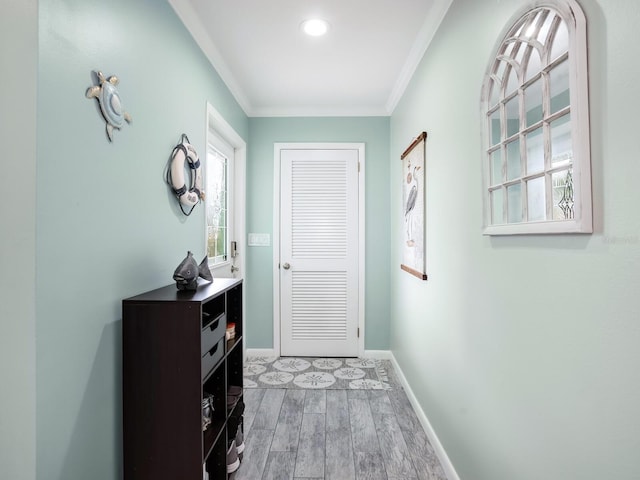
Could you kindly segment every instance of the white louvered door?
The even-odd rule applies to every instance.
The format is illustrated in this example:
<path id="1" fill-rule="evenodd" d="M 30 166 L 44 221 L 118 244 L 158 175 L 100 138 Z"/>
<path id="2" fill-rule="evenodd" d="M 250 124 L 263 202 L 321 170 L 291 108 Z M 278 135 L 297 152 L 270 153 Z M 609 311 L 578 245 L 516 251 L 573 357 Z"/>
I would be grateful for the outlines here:
<path id="1" fill-rule="evenodd" d="M 281 334 L 281 354 L 294 356 L 356 356 L 358 352 L 358 250 L 359 246 L 358 233 L 358 150 L 352 149 L 310 150 L 292 149 L 281 151 L 280 282 Z"/>

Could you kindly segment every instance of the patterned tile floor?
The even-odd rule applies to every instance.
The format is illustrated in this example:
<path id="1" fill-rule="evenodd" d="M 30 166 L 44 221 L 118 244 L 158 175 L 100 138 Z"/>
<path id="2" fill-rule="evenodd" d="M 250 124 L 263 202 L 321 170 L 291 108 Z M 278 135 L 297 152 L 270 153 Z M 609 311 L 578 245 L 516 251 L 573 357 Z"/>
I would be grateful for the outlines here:
<path id="1" fill-rule="evenodd" d="M 245 388 L 245 411 L 244 416 L 245 446 L 244 457 L 239 470 L 231 477 L 235 480 L 361 480 L 398 480 L 402 479 L 447 480 L 442 467 L 402 387 L 391 369 L 387 377 L 392 389 L 379 390 L 347 389 Z"/>
<path id="2" fill-rule="evenodd" d="M 244 365 L 244 388 L 284 388 L 317 389 L 327 388 L 334 389 L 379 389 L 388 390 L 392 387 L 387 381 L 387 371 L 391 366 L 391 362 L 382 360 L 351 358 L 260 357 L 250 355 Z"/>

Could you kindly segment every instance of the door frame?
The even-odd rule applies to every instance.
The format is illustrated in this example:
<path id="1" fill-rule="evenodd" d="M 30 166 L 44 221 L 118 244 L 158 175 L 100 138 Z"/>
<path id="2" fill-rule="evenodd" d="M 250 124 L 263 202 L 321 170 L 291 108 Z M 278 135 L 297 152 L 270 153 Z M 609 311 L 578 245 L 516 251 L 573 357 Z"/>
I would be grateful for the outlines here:
<path id="1" fill-rule="evenodd" d="M 359 331 L 358 342 L 358 356 L 362 358 L 365 348 L 365 209 L 365 143 L 317 143 L 295 142 L 293 143 L 274 143 L 274 187 L 273 210 L 273 347 L 275 356 L 280 356 L 281 350 L 280 332 L 281 328 L 280 287 L 280 220 L 281 206 L 280 202 L 281 188 L 281 163 L 280 158 L 282 150 L 300 149 L 313 150 L 358 150 L 359 171 L 358 178 L 358 319 L 357 323 Z"/>

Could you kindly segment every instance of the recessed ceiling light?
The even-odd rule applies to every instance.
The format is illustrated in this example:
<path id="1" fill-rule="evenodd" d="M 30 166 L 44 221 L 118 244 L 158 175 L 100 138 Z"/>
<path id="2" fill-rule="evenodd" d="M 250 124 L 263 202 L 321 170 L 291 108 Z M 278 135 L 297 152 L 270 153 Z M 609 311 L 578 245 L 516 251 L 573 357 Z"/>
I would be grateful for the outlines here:
<path id="1" fill-rule="evenodd" d="M 310 19 L 303 22 L 301 26 L 302 30 L 307 34 L 311 36 L 321 36 L 328 32 L 329 27 L 329 23 L 324 20 L 320 19 Z"/>

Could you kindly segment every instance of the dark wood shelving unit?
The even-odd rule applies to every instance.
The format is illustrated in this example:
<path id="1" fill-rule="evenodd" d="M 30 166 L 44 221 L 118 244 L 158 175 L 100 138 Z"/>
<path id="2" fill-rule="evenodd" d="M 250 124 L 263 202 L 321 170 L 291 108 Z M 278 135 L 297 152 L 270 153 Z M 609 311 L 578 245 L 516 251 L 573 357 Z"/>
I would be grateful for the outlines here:
<path id="1" fill-rule="evenodd" d="M 210 480 L 227 479 L 226 453 L 235 435 L 236 417 L 232 423 L 229 419 L 235 415 L 242 423 L 242 396 L 233 410 L 227 412 L 227 393 L 230 386 L 243 387 L 243 343 L 242 280 L 216 278 L 213 283 L 200 285 L 195 292 L 179 291 L 174 284 L 123 300 L 123 432 L 124 480 L 201 480 L 205 468 Z M 211 424 L 202 431 L 202 400 L 208 394 L 213 395 L 213 411 Z M 226 340 L 225 333 L 230 323 L 235 323 L 235 338 Z"/>

